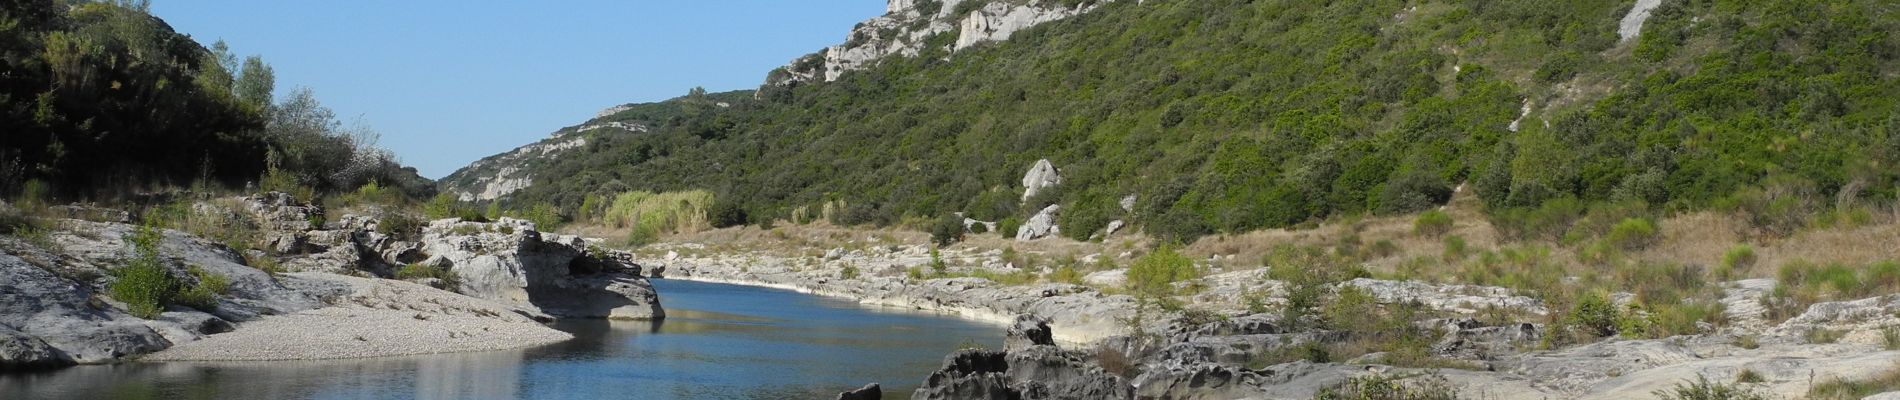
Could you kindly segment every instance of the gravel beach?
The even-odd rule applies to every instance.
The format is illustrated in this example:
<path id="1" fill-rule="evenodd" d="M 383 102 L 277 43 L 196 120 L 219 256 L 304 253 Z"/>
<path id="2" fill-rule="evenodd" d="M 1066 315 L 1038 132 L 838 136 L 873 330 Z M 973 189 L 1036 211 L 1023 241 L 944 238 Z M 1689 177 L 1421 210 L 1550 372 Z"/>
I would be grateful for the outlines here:
<path id="1" fill-rule="evenodd" d="M 499 303 L 463 296 L 408 282 L 359 278 L 326 274 L 295 274 L 298 278 L 326 280 L 337 284 L 336 295 L 326 299 L 333 306 L 284 315 L 271 316 L 238 325 L 235 331 L 214 335 L 142 357 L 142 361 L 249 361 L 338 359 L 512 349 L 560 342 L 573 338 L 570 334 L 547 327 L 529 317 L 533 313 Z"/>

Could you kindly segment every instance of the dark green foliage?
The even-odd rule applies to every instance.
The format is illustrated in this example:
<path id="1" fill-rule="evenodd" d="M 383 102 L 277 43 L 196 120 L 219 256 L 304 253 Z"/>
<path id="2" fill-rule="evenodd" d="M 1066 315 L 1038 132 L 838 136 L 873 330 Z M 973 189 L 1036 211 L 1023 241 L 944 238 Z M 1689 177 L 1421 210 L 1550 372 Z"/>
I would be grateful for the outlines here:
<path id="1" fill-rule="evenodd" d="M 963 224 L 963 219 L 954 215 L 945 215 L 934 220 L 929 229 L 933 243 L 939 246 L 946 246 L 961 241 L 965 232 L 965 227 Z"/>
<path id="2" fill-rule="evenodd" d="M 428 181 L 395 164 L 388 154 L 359 139 L 371 137 L 346 130 L 305 91 L 281 104 L 271 104 L 274 74 L 262 59 L 250 56 L 241 66 L 222 42 L 208 49 L 152 15 L 142 2 L 21 0 L 0 4 L 0 86 L 0 165 L 0 192 L 15 193 L 27 179 L 42 179 L 71 197 L 116 199 L 155 185 L 199 186 L 233 188 L 259 181 L 271 164 L 280 167 L 286 181 L 331 193 L 348 192 L 369 181 L 380 181 L 423 197 L 434 190 Z"/>
<path id="3" fill-rule="evenodd" d="M 1601 294 L 1593 293 L 1587 293 L 1578 299 L 1570 312 L 1567 322 L 1589 334 L 1599 337 L 1613 336 L 1617 333 L 1619 313 L 1614 304 Z"/>
<path id="4" fill-rule="evenodd" d="M 1896 58 L 1900 56 L 1900 18 L 1879 3 L 1800 0 L 1756 4 L 1725 1 L 1666 2 L 1633 43 L 1619 44 L 1614 30 L 1628 4 L 1601 1 L 1453 2 L 1420 7 L 1404 2 L 1281 2 L 1208 0 L 1141 4 L 1113 1 L 1084 16 L 1027 29 L 1010 39 L 949 53 L 929 47 L 915 57 L 895 57 L 829 82 L 805 82 L 758 92 L 711 93 L 643 105 L 593 122 L 640 122 L 651 132 L 592 131 L 586 149 L 530 168 L 535 175 L 573 178 L 539 183 L 509 201 L 544 201 L 571 208 L 589 195 L 629 190 L 748 188 L 735 202 L 756 215 L 784 216 L 832 203 L 846 205 L 830 214 L 839 225 L 881 224 L 962 211 L 982 221 L 1024 216 L 1043 204 L 1064 204 L 1063 230 L 1084 239 L 1117 210 L 1099 205 L 1132 193 L 1142 202 L 1126 219 L 1165 241 L 1187 242 L 1208 234 L 1288 226 L 1342 214 L 1412 212 L 1442 204 L 1456 185 L 1468 182 L 1509 239 L 1563 239 L 1591 204 L 1630 200 L 1668 211 L 1699 209 L 1781 174 L 1811 182 L 1805 193 L 1832 195 L 1853 184 L 1861 199 L 1893 199 L 1900 174 L 1900 125 Z M 1022 169 L 1042 157 L 1058 161 L 1065 184 L 1018 209 Z M 1764 226 L 1775 232 L 1795 219 L 1774 218 L 1779 209 L 1800 206 L 1774 196 L 1757 196 Z M 1528 100 L 1533 110 L 1516 133 L 1507 129 Z M 961 2 L 953 12 L 966 13 L 979 2 Z"/>
<path id="5" fill-rule="evenodd" d="M 998 222 L 996 232 L 998 235 L 1006 237 L 1014 237 L 1019 230 L 1023 222 L 1020 218 L 1014 217 L 1009 217 Z"/>
<path id="6" fill-rule="evenodd" d="M 399 212 L 392 212 L 383 216 L 378 222 L 376 228 L 377 232 L 399 240 L 415 240 L 419 238 L 425 223 L 410 215 Z"/>
<path id="7" fill-rule="evenodd" d="M 712 205 L 706 210 L 708 221 L 714 228 L 725 228 L 746 225 L 748 222 L 747 212 L 738 204 L 730 201 L 726 201 L 721 198 L 714 201 Z"/>

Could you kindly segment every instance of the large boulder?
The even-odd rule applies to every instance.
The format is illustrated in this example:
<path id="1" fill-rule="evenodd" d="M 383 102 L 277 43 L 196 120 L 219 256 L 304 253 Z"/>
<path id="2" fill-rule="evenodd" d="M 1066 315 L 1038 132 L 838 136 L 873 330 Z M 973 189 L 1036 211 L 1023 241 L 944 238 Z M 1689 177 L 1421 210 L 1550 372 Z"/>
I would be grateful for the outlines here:
<path id="1" fill-rule="evenodd" d="M 1005 350 L 1014 351 L 1026 349 L 1033 346 L 1042 345 L 1054 346 L 1054 343 L 1051 330 L 1046 319 L 1030 315 L 1020 315 L 1006 332 L 1005 341 Z"/>
<path id="2" fill-rule="evenodd" d="M 114 362 L 122 357 L 147 353 L 168 347 L 171 343 L 139 319 L 109 307 L 101 307 L 93 301 L 93 290 L 8 254 L 0 254 L 0 299 L 0 369 L 18 369 L 61 366 L 76 363 L 89 364 Z"/>
<path id="3" fill-rule="evenodd" d="M 1119 377 L 1106 371 L 1097 364 L 1075 353 L 1062 351 L 1053 344 L 1051 331 L 1044 319 L 1027 316 L 1019 317 L 1006 336 L 1006 351 L 972 349 L 960 351 L 947 357 L 942 368 L 931 375 L 913 395 L 913 399 L 1129 399 L 1132 388 Z"/>
<path id="4" fill-rule="evenodd" d="M 858 389 L 844 392 L 841 392 L 837 398 L 839 400 L 882 400 L 882 393 L 880 385 L 876 383 L 871 383 Z"/>
<path id="5" fill-rule="evenodd" d="M 1049 205 L 1021 225 L 1016 234 L 1016 241 L 1028 241 L 1059 234 L 1060 230 L 1056 223 L 1056 217 L 1060 210 L 1060 205 Z"/>
<path id="6" fill-rule="evenodd" d="M 1028 201 L 1043 190 L 1061 183 L 1062 179 L 1055 168 L 1049 160 L 1043 159 L 1037 161 L 1024 176 L 1022 181 L 1025 191 L 1021 199 L 1023 201 Z"/>
<path id="7" fill-rule="evenodd" d="M 430 255 L 422 264 L 449 268 L 459 280 L 456 291 L 466 295 L 533 308 L 558 317 L 634 319 L 655 319 L 665 317 L 657 296 L 637 265 L 625 262 L 629 257 L 589 253 L 585 242 L 576 236 L 545 235 L 534 230 L 531 222 L 504 218 L 494 223 L 479 223 L 450 219 L 435 221 L 425 229 L 421 241 L 424 253 Z"/>
<path id="8" fill-rule="evenodd" d="M 313 223 L 319 221 L 324 214 L 321 207 L 301 202 L 288 194 L 280 192 L 268 192 L 241 199 L 242 207 L 259 221 L 259 225 L 268 230 L 283 232 L 298 232 L 323 228 Z"/>

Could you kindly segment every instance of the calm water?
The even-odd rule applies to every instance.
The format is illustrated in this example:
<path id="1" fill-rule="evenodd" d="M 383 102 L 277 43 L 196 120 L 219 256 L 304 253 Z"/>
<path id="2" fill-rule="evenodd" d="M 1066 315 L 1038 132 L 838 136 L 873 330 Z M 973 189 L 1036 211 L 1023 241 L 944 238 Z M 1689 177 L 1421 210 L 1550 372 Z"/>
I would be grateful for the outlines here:
<path id="1" fill-rule="evenodd" d="M 995 348 L 1001 344 L 1002 327 L 943 316 L 861 307 L 855 303 L 780 290 L 682 281 L 655 280 L 670 318 L 660 323 L 591 321 L 562 322 L 555 327 L 575 334 L 577 339 L 549 346 L 510 351 L 322 362 L 133 364 L 113 366 L 85 366 L 31 375 L 0 375 L 0 399 L 277 399 L 494 398 L 757 399 L 826 398 L 869 382 L 882 382 L 889 398 L 902 398 L 939 365 L 943 356 L 970 342 Z"/>

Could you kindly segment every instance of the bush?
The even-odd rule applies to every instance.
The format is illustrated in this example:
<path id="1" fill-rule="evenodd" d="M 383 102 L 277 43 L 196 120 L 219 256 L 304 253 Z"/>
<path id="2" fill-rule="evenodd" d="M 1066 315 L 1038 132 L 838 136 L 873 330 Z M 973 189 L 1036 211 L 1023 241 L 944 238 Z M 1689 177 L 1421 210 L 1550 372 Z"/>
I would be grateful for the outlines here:
<path id="1" fill-rule="evenodd" d="M 1452 229 L 1454 221 L 1450 215 L 1440 210 L 1431 210 L 1423 213 L 1414 221 L 1414 233 L 1419 235 L 1431 237 L 1438 237 L 1448 232 Z"/>
<path id="2" fill-rule="evenodd" d="M 1468 246 L 1465 240 L 1459 236 L 1446 236 L 1443 241 L 1444 247 L 1442 259 L 1449 262 L 1465 260 Z"/>
<path id="3" fill-rule="evenodd" d="M 662 233 L 690 232 L 709 226 L 706 210 L 714 200 L 710 192 L 696 191 L 656 193 L 641 191 L 618 194 L 603 216 L 603 222 L 615 228 L 633 228 L 637 236 L 655 240 Z"/>
<path id="4" fill-rule="evenodd" d="M 930 227 L 930 232 L 933 242 L 940 247 L 953 244 L 962 240 L 965 229 L 962 218 L 953 215 L 945 215 L 937 219 Z"/>
<path id="5" fill-rule="evenodd" d="M 1623 250 L 1640 250 L 1648 247 L 1658 240 L 1658 232 L 1653 222 L 1647 219 L 1637 218 L 1627 218 L 1616 224 L 1605 239 L 1612 245 Z"/>
<path id="6" fill-rule="evenodd" d="M 722 200 L 715 200 L 707 211 L 707 217 L 712 227 L 717 228 L 726 228 L 745 225 L 749 221 L 748 216 L 744 209 L 738 204 L 734 202 Z"/>
<path id="7" fill-rule="evenodd" d="M 423 229 L 423 222 L 406 213 L 398 212 L 391 212 L 383 216 L 378 222 L 376 228 L 376 232 L 401 240 L 414 240 L 419 237 Z"/>
<path id="8" fill-rule="evenodd" d="M 859 275 L 859 269 L 853 265 L 845 265 L 840 272 L 840 279 L 849 280 L 856 279 Z"/>
<path id="9" fill-rule="evenodd" d="M 1748 269 L 1752 267 L 1757 260 L 1757 256 L 1752 246 L 1745 244 L 1737 244 L 1725 252 L 1721 260 L 1721 266 L 1728 269 Z"/>
<path id="10" fill-rule="evenodd" d="M 988 228 L 988 224 L 982 223 L 976 223 L 971 225 L 970 226 L 969 231 L 973 234 L 984 234 L 989 232 Z"/>
<path id="11" fill-rule="evenodd" d="M 1019 230 L 1023 222 L 1020 218 L 1014 217 L 1008 217 L 998 222 L 996 232 L 999 235 L 1005 237 L 1014 237 Z"/>
<path id="12" fill-rule="evenodd" d="M 534 224 L 537 231 L 544 232 L 551 232 L 559 227 L 564 222 L 559 209 L 551 204 L 543 202 L 539 202 L 530 207 L 526 213 L 522 214 L 522 218 L 528 220 Z"/>
<path id="13" fill-rule="evenodd" d="M 459 286 L 459 276 L 448 268 L 439 267 L 416 263 L 413 263 L 405 265 L 396 272 L 395 279 L 408 280 L 413 280 L 431 278 L 441 280 L 445 286 L 451 290 Z"/>
<path id="14" fill-rule="evenodd" d="M 128 240 L 134 245 L 135 256 L 124 266 L 112 271 L 115 279 L 108 288 L 113 298 L 126 304 L 131 315 L 147 319 L 155 318 L 177 294 L 178 284 L 169 273 L 159 256 L 158 248 L 162 235 L 157 229 L 149 226 L 140 226 Z"/>
<path id="15" fill-rule="evenodd" d="M 1172 284 L 1179 281 L 1198 278 L 1199 272 L 1191 259 L 1169 246 L 1163 246 L 1138 260 L 1132 265 L 1127 273 L 1127 284 L 1129 289 L 1139 294 L 1154 296 L 1166 296 L 1172 294 L 1173 290 Z"/>
<path id="16" fill-rule="evenodd" d="M 1597 337 L 1606 337 L 1615 335 L 1618 331 L 1619 313 L 1613 303 L 1603 295 L 1593 292 L 1581 296 L 1573 306 L 1567 321 L 1574 326 L 1584 329 L 1588 333 Z"/>
<path id="17" fill-rule="evenodd" d="M 430 220 L 435 220 L 458 217 L 463 214 L 462 206 L 456 196 L 447 192 L 443 192 L 430 199 L 423 207 L 423 212 L 425 217 Z"/>
<path id="18" fill-rule="evenodd" d="M 1051 282 L 1067 283 L 1072 284 L 1080 284 L 1083 282 L 1081 273 L 1073 267 L 1065 265 L 1057 268 L 1048 274 L 1045 279 Z"/>

